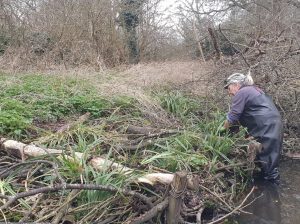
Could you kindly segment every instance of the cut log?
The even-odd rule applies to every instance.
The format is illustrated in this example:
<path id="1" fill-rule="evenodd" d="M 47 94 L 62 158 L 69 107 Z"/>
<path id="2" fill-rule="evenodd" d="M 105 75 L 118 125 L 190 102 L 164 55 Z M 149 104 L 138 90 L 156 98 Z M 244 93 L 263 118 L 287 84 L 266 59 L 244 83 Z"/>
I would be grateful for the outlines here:
<path id="1" fill-rule="evenodd" d="M 170 224 L 175 224 L 179 223 L 180 217 L 180 213 L 182 202 L 182 197 L 184 194 L 187 188 L 188 183 L 187 176 L 187 172 L 181 171 L 183 172 L 176 172 L 171 185 L 171 189 L 169 199 L 169 206 L 167 216 L 167 223 Z"/>
<path id="2" fill-rule="evenodd" d="M 137 126 L 129 125 L 126 130 L 127 133 L 129 134 L 144 135 L 144 137 L 150 138 L 159 137 L 176 134 L 180 131 L 175 129 L 172 129 L 168 130 L 160 129 L 149 127 L 141 127 Z"/>
<path id="3" fill-rule="evenodd" d="M 155 128 L 149 127 L 142 127 L 131 125 L 129 125 L 126 130 L 127 133 L 132 134 L 136 134 L 147 135 L 160 132 L 160 130 Z"/>
<path id="4" fill-rule="evenodd" d="M 36 157 L 45 155 L 50 154 L 62 154 L 63 151 L 62 150 L 52 149 L 46 149 L 38 147 L 34 145 L 28 145 L 17 141 L 11 140 L 7 140 L 3 138 L 1 138 L 0 143 L 1 141 L 1 146 L 0 144 L 1 149 L 6 151 L 9 155 L 13 155 L 14 156 L 22 159 L 23 160 L 27 159 L 29 157 Z"/>

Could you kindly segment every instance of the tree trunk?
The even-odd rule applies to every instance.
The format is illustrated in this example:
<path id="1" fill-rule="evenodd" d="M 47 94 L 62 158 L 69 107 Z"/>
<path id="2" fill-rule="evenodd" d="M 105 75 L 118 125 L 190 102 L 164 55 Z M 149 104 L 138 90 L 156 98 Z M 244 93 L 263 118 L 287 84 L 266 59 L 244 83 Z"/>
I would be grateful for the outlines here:
<path id="1" fill-rule="evenodd" d="M 208 31 L 211 37 L 213 44 L 216 54 L 216 59 L 219 60 L 220 60 L 221 56 L 221 52 L 217 41 L 217 37 L 216 37 L 215 33 L 211 27 L 210 28 L 209 26 Z"/>
<path id="2" fill-rule="evenodd" d="M 194 19 L 193 24 L 193 28 L 195 39 L 197 42 L 198 48 L 200 52 L 202 59 L 203 62 L 205 62 L 205 59 L 203 51 L 199 37 L 197 31 L 195 21 Z"/>
<path id="3" fill-rule="evenodd" d="M 123 8 L 121 14 L 122 14 L 121 19 L 123 27 L 124 27 L 125 33 L 126 42 L 129 53 L 129 63 L 133 64 L 137 64 L 139 61 L 139 54 L 138 39 L 136 29 L 139 23 L 139 15 L 143 1 L 139 0 L 123 0 Z"/>

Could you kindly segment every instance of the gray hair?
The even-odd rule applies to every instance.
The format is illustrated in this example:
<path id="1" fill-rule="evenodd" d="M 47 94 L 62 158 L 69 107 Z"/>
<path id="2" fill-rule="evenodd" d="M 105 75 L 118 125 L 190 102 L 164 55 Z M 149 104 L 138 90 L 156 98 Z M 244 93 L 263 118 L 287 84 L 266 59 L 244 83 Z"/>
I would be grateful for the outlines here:
<path id="1" fill-rule="evenodd" d="M 241 85 L 242 86 L 247 86 L 254 85 L 254 82 L 250 72 L 250 69 L 246 76 L 245 74 L 240 73 L 234 73 L 228 77 L 225 81 L 225 85 L 224 88 L 227 89 L 230 84 L 237 83 Z"/>

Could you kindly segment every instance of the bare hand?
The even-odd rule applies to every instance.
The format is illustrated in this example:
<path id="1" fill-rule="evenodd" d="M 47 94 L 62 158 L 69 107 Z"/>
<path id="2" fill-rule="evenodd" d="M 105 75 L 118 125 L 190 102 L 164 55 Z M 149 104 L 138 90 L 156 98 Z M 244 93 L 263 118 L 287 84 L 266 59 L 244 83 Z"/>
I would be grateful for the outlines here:
<path id="1" fill-rule="evenodd" d="M 231 126 L 228 120 L 226 120 L 224 124 L 224 128 L 227 129 L 229 129 L 230 125 Z"/>

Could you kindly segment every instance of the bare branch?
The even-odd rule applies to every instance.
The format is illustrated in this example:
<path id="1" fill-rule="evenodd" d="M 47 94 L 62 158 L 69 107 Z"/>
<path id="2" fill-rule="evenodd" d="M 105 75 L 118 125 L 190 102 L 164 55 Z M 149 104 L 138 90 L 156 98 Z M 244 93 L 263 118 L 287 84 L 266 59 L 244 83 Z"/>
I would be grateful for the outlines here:
<path id="1" fill-rule="evenodd" d="M 120 189 L 112 186 L 108 186 L 91 184 L 60 184 L 56 185 L 47 187 L 43 187 L 16 194 L 15 196 L 8 196 L 0 194 L 0 198 L 8 199 L 8 200 L 5 204 L 0 207 L 0 210 L 6 209 L 16 201 L 19 199 L 38 194 L 43 193 L 56 192 L 62 190 L 74 189 L 87 190 L 94 190 L 107 191 L 115 193 L 120 193 L 126 196 L 130 196 L 138 198 L 151 208 L 153 207 L 151 200 L 147 197 L 137 192 L 125 189 Z"/>

